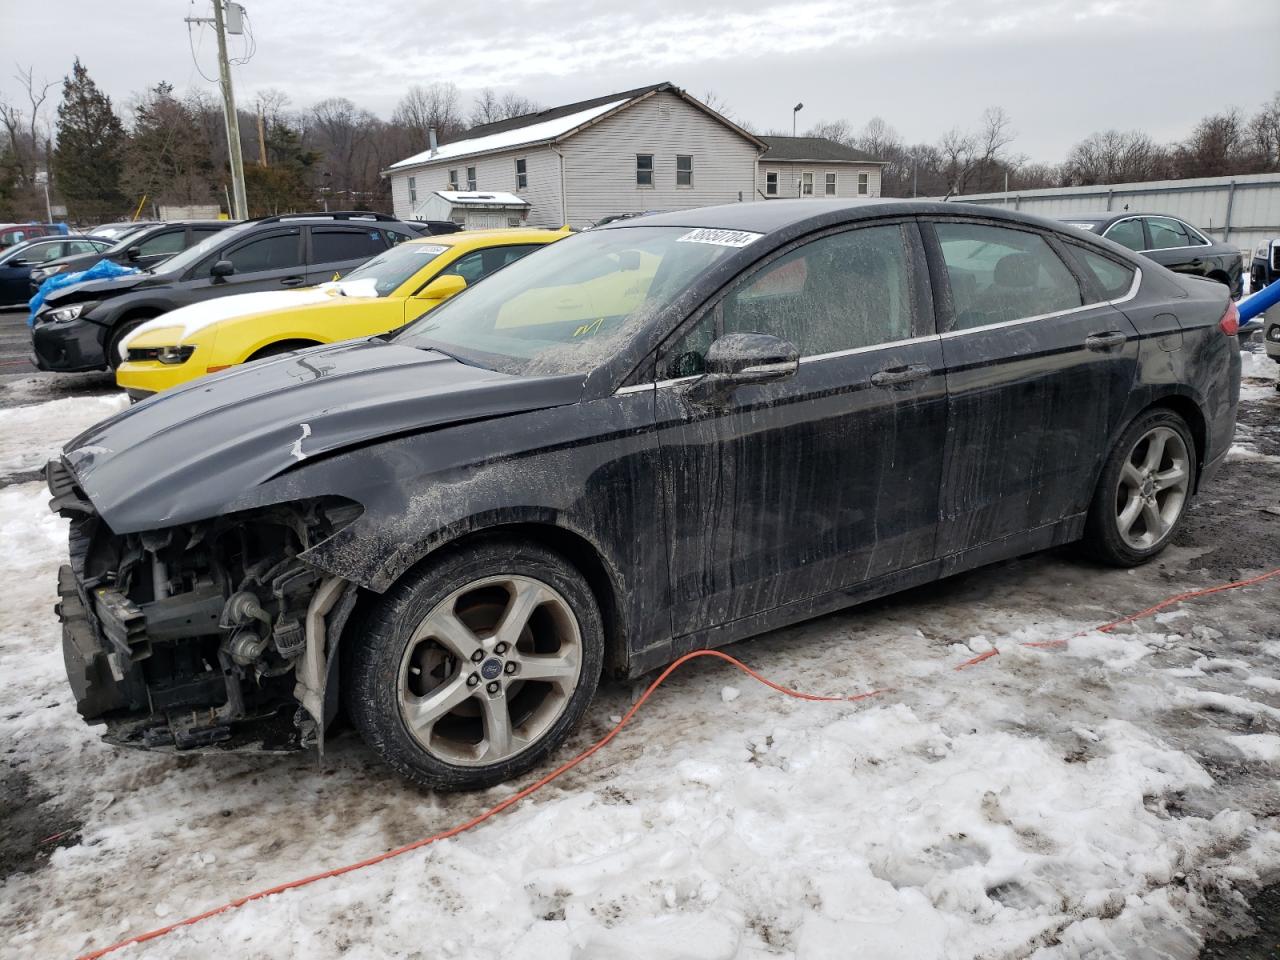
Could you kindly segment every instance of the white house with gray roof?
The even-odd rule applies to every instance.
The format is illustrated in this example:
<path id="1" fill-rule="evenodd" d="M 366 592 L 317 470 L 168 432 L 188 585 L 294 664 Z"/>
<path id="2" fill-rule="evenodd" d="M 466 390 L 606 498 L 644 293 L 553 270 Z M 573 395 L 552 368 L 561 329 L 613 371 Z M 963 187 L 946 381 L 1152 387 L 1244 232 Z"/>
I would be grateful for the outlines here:
<path id="1" fill-rule="evenodd" d="M 430 219 L 427 212 L 440 209 L 440 193 L 510 193 L 528 202 L 526 225 L 584 227 L 605 216 L 620 213 L 671 210 L 754 199 L 758 158 L 766 143 L 671 84 L 662 83 L 471 128 L 459 138 L 396 163 L 383 173 L 391 179 L 394 214 L 401 219 Z M 511 226 L 521 222 L 513 212 Z"/>
<path id="2" fill-rule="evenodd" d="M 780 136 L 760 136 L 767 148 L 759 159 L 756 185 L 759 199 L 810 197 L 867 198 L 880 196 L 883 162 L 864 152 L 825 138 Z"/>

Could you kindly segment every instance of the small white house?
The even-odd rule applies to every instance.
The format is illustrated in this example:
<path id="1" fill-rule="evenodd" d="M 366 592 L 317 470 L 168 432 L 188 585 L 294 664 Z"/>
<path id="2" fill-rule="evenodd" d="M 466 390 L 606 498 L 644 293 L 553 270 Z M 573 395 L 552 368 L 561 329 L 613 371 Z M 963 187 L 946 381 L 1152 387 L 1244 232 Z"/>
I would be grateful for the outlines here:
<path id="1" fill-rule="evenodd" d="M 508 192 L 493 192 L 438 190 L 429 194 L 419 208 L 420 212 L 418 219 L 452 221 L 469 230 L 524 226 L 530 205 L 525 199 Z"/>
<path id="2" fill-rule="evenodd" d="M 881 193 L 881 174 L 884 163 L 861 151 L 825 138 L 776 136 L 769 135 L 759 138 L 768 146 L 758 162 L 757 197 L 764 199 L 819 197 L 860 198 L 879 197 Z"/>
<path id="3" fill-rule="evenodd" d="M 570 104 L 473 128 L 453 142 L 446 142 L 392 165 L 382 173 L 391 179 L 394 214 L 401 219 L 454 219 L 456 214 L 441 218 L 428 212 L 442 209 L 440 198 L 450 195 L 511 194 L 527 204 L 527 224 L 540 227 L 585 226 L 611 214 L 671 210 L 754 199 L 758 158 L 766 143 L 671 84 L 662 83 Z"/>

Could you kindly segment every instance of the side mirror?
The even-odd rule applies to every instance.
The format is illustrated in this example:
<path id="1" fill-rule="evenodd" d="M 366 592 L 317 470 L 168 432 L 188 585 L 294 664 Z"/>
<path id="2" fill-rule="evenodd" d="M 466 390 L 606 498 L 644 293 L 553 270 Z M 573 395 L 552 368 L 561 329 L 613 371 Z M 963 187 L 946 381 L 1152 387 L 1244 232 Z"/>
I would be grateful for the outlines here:
<path id="1" fill-rule="evenodd" d="M 210 271 L 210 275 L 215 279 L 224 278 L 231 275 L 235 272 L 234 264 L 228 260 L 220 260 L 214 263 Z"/>
<path id="2" fill-rule="evenodd" d="M 414 299 L 442 301 L 454 296 L 466 288 L 467 284 L 463 277 L 456 275 L 443 275 L 434 279 L 414 295 Z"/>
<path id="3" fill-rule="evenodd" d="M 141 248 L 138 246 L 130 246 L 126 252 L 126 256 L 129 261 L 136 261 L 140 259 L 141 255 Z"/>
<path id="4" fill-rule="evenodd" d="M 28 259 L 18 258 L 8 262 L 5 266 L 20 268 L 33 266 L 37 262 Z"/>
<path id="5" fill-rule="evenodd" d="M 691 384 L 687 394 L 693 402 L 707 402 L 721 399 L 740 386 L 766 383 L 788 378 L 798 371 L 799 352 L 794 344 L 771 335 L 751 333 L 731 333 L 723 336 L 712 343 L 705 357 L 705 375 Z"/>

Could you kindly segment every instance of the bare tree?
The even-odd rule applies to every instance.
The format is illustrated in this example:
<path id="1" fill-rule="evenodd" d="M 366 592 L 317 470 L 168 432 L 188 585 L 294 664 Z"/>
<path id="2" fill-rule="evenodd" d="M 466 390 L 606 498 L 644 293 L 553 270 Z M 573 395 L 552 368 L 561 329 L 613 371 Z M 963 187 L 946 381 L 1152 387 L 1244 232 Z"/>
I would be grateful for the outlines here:
<path id="1" fill-rule="evenodd" d="M 20 185 L 26 187 L 33 184 L 36 170 L 47 151 L 50 137 L 48 127 L 42 113 L 49 91 L 57 85 L 56 81 L 35 81 L 32 67 L 23 68 L 19 65 L 14 77 L 25 92 L 26 107 L 0 100 L 0 123 L 3 127 L 13 156 L 13 165 Z"/>
<path id="2" fill-rule="evenodd" d="M 1064 178 L 1069 185 L 1093 185 L 1148 180 L 1161 176 L 1167 166 L 1166 153 L 1147 135 L 1139 131 L 1109 130 L 1092 134 L 1072 147 L 1064 167 Z"/>
<path id="3" fill-rule="evenodd" d="M 461 113 L 457 87 L 451 82 L 438 82 L 427 85 L 415 85 L 410 88 L 394 110 L 392 122 L 404 128 L 410 133 L 412 149 L 423 150 L 429 145 L 429 130 L 435 129 L 440 140 L 447 140 L 462 132 L 466 128 Z"/>
<path id="4" fill-rule="evenodd" d="M 1264 171 L 1273 171 L 1280 170 L 1280 91 L 1251 119 L 1249 126 L 1249 135 Z"/>
<path id="5" fill-rule="evenodd" d="M 535 101 L 512 91 L 499 96 L 492 89 L 485 87 L 476 98 L 470 118 L 471 126 L 478 126 L 538 112 L 543 107 Z"/>
<path id="6" fill-rule="evenodd" d="M 853 140 L 853 134 L 851 126 L 848 121 L 843 119 L 831 120 L 823 120 L 819 119 L 805 131 L 804 136 L 827 139 L 845 145 L 850 145 Z"/>

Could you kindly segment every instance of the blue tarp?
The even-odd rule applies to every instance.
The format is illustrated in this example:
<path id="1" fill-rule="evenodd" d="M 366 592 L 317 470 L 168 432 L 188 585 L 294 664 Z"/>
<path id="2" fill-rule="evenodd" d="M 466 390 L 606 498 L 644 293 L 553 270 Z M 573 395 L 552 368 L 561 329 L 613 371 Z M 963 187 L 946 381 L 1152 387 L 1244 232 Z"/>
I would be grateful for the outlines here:
<path id="1" fill-rule="evenodd" d="M 136 268 L 121 266 L 110 260 L 103 259 L 87 270 L 75 272 L 55 274 L 44 281 L 28 304 L 30 312 L 27 322 L 29 326 L 33 325 L 35 315 L 49 294 L 65 287 L 84 281 L 107 279 L 141 272 Z"/>

